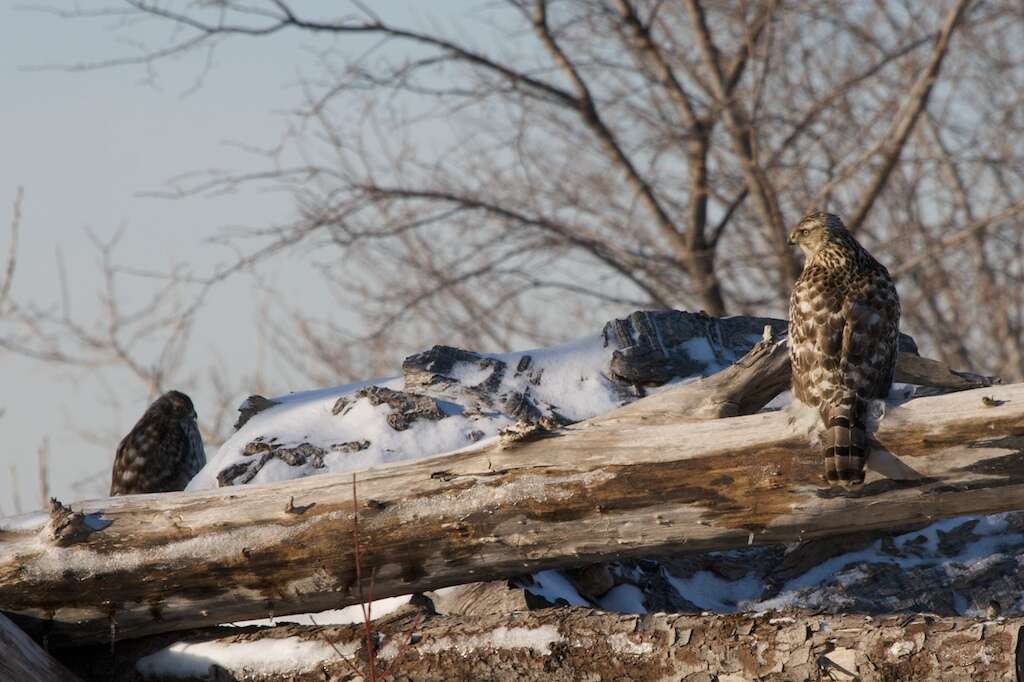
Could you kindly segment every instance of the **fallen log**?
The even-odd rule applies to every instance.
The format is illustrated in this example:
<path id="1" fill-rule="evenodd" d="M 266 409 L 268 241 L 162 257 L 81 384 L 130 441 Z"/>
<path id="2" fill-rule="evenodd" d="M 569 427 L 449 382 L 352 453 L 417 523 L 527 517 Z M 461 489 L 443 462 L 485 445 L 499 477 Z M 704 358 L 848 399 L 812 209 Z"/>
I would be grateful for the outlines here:
<path id="1" fill-rule="evenodd" d="M 980 620 L 907 614 L 880 617 L 791 614 L 688 616 L 659 613 L 637 616 L 566 608 L 479 616 L 420 616 L 410 612 L 376 624 L 380 647 L 376 670 L 390 669 L 389 679 L 446 682 L 453 679 L 538 681 L 611 680 L 717 680 L 727 682 L 760 679 L 807 681 L 824 679 L 873 681 L 962 679 L 1015 680 L 1023 663 L 1020 634 L 1024 619 Z M 361 625 L 324 627 L 281 625 L 271 628 L 224 628 L 193 634 L 173 646 L 166 636 L 121 644 L 113 658 L 107 646 L 72 652 L 68 662 L 92 680 L 135 682 L 140 671 L 151 681 L 181 679 L 182 671 L 192 673 L 191 679 L 245 679 L 251 682 L 353 680 L 366 668 Z"/>
<path id="2" fill-rule="evenodd" d="M 918 523 L 949 516 L 1024 508 L 1024 385 L 1003 386 L 917 400 L 890 409 L 875 438 L 921 474 L 919 480 L 900 482 L 873 477 L 853 491 L 823 486 L 819 462 L 783 412 L 698 422 L 684 422 L 663 404 L 686 393 L 732 383 L 727 371 L 637 402 L 620 411 L 555 432 L 526 432 L 524 440 L 489 443 L 446 456 L 360 472 L 356 506 L 348 475 L 322 475 L 275 485 L 234 487 L 204 493 L 133 496 L 76 503 L 73 509 L 56 504 L 50 513 L 0 522 L 0 609 L 18 614 L 20 626 L 54 645 L 104 641 L 231 621 L 340 607 L 360 601 L 353 550 L 353 526 L 357 509 L 365 575 L 375 574 L 375 596 L 382 597 L 554 568 L 676 551 L 721 549 L 754 543 L 783 543 L 840 533 Z"/>
<path id="3" fill-rule="evenodd" d="M 0 680 L 23 682 L 77 682 L 77 678 L 39 646 L 6 617 L 0 614 Z"/>

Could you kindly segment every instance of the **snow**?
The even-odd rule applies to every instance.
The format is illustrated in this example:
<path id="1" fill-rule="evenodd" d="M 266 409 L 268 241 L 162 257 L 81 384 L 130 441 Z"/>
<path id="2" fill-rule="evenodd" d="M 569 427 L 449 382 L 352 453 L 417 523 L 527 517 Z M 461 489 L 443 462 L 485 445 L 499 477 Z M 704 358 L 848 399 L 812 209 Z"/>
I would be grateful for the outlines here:
<path id="1" fill-rule="evenodd" d="M 342 473 L 410 460 L 436 456 L 476 446 L 494 437 L 515 420 L 499 409 L 467 410 L 471 401 L 467 392 L 444 388 L 427 391 L 447 416 L 438 420 L 420 419 L 398 432 L 386 422 L 392 408 L 384 404 L 373 406 L 367 398 L 357 399 L 337 416 L 332 411 L 339 398 L 350 397 L 370 385 L 400 391 L 405 388 L 403 376 L 393 376 L 330 388 L 300 392 L 272 398 L 279 403 L 257 414 L 227 440 L 188 486 L 190 491 L 219 488 L 217 474 L 231 466 L 258 463 L 259 455 L 244 454 L 244 447 L 258 438 L 286 449 L 304 443 L 325 449 L 322 469 L 310 463 L 291 465 L 278 458 L 270 458 L 248 483 L 268 483 L 321 473 Z M 607 343 L 602 334 L 592 334 L 562 345 L 502 354 L 483 354 L 479 357 L 505 362 L 505 370 L 493 395 L 524 394 L 546 415 L 577 421 L 594 417 L 623 405 L 622 388 L 607 377 L 614 346 Z M 680 377 L 662 386 L 647 390 L 650 395 L 713 373 L 735 359 L 731 350 L 717 350 L 709 339 L 697 336 L 682 343 L 687 356 L 704 368 L 691 377 Z M 444 375 L 464 387 L 476 387 L 491 378 L 493 369 L 484 363 L 458 362 Z M 344 451 L 334 446 L 366 440 L 369 446 L 356 452 Z M 527 368 L 517 371 L 525 355 L 531 358 Z"/>
<path id="2" fill-rule="evenodd" d="M 403 391 L 403 377 L 389 377 L 326 389 L 301 392 L 272 398 L 279 403 L 255 415 L 223 444 L 186 489 L 191 491 L 218 488 L 217 473 L 234 464 L 253 462 L 257 456 L 243 454 L 243 448 L 258 437 L 286 448 L 306 443 L 326 449 L 323 469 L 307 464 L 294 467 L 279 459 L 270 459 L 249 483 L 269 483 L 319 473 L 336 473 L 367 469 L 384 464 L 445 454 L 478 444 L 480 440 L 496 437 L 499 431 L 512 425 L 513 419 L 495 410 L 469 415 L 446 395 L 435 396 L 446 417 L 439 420 L 415 420 L 407 430 L 397 431 L 385 421 L 392 408 L 382 404 L 373 407 L 367 399 L 356 400 L 348 410 L 336 415 L 332 411 L 337 400 L 372 385 Z M 483 356 L 506 362 L 506 370 L 496 394 L 528 393 L 534 403 L 574 421 L 589 418 L 618 407 L 622 400 L 605 374 L 613 348 L 605 346 L 602 335 L 592 335 L 564 345 L 527 351 Z M 486 379 L 491 371 L 469 363 L 457 363 L 447 376 L 461 379 L 470 387 Z M 357 453 L 332 450 L 332 445 L 367 440 L 370 445 Z M 514 371 L 524 355 L 532 357 L 527 372 Z"/>
<path id="3" fill-rule="evenodd" d="M 364 623 L 364 618 L 361 604 L 356 604 L 340 609 L 327 610 L 318 613 L 289 615 L 276 618 L 269 618 L 235 622 L 231 624 L 239 627 L 250 626 L 270 626 L 282 623 L 295 623 L 303 625 L 342 625 L 360 623 Z M 375 620 L 394 612 L 409 602 L 410 595 L 403 595 L 375 600 L 371 604 L 371 620 Z"/>
<path id="4" fill-rule="evenodd" d="M 420 643 L 416 648 L 417 652 L 429 654 L 445 651 L 454 651 L 465 657 L 480 649 L 530 649 L 542 655 L 551 655 L 551 645 L 562 641 L 562 637 L 555 625 L 544 625 L 536 628 L 501 626 L 485 634 L 464 634 L 455 639 L 445 637 Z"/>
<path id="5" fill-rule="evenodd" d="M 915 651 L 916 647 L 913 642 L 906 640 L 899 640 L 901 641 L 894 642 L 887 651 L 888 655 L 894 658 L 898 658 L 912 654 Z"/>
<path id="6" fill-rule="evenodd" d="M 688 356 L 693 360 L 701 363 L 708 367 L 708 373 L 712 373 L 720 369 L 718 361 L 713 349 L 707 338 L 703 337 L 696 337 L 687 341 L 682 344 L 685 349 Z"/>
<path id="7" fill-rule="evenodd" d="M 765 405 L 762 409 L 762 411 L 775 411 L 783 409 L 792 403 L 793 397 L 791 390 L 786 390 L 779 394 Z"/>
<path id="8" fill-rule="evenodd" d="M 623 584 L 615 587 L 603 596 L 599 601 L 600 607 L 606 611 L 621 613 L 640 614 L 648 613 L 644 603 L 644 594 L 637 586 L 629 584 Z"/>
<path id="9" fill-rule="evenodd" d="M 673 588 L 684 598 L 703 610 L 719 613 L 730 613 L 738 611 L 742 605 L 758 598 L 764 588 L 760 578 L 749 575 L 734 581 L 728 581 L 708 571 L 696 571 L 690 578 L 678 578 L 666 572 L 666 576 Z"/>
<path id="10" fill-rule="evenodd" d="M 510 385 L 520 392 L 528 387 L 533 398 L 556 407 L 561 414 L 573 420 L 587 419 L 619 407 L 622 403 L 606 374 L 613 348 L 605 346 L 603 338 L 599 333 L 559 346 L 494 356 L 506 361 L 510 368 L 514 368 L 524 354 L 532 357 L 531 368 L 535 371 L 543 369 L 542 380 L 538 385 L 531 385 L 523 378 Z"/>
<path id="11" fill-rule="evenodd" d="M 136 671 L 143 675 L 185 678 L 203 678 L 214 675 L 210 667 L 216 665 L 234 675 L 243 674 L 247 671 L 259 671 L 263 674 L 290 675 L 316 670 L 321 662 L 337 658 L 335 650 L 327 642 L 306 640 L 296 637 L 275 639 L 267 638 L 251 642 L 177 642 L 136 662 Z M 354 653 L 358 646 L 358 640 L 348 643 L 335 645 L 343 655 L 348 656 Z"/>
<path id="12" fill-rule="evenodd" d="M 527 591 L 535 595 L 542 597 L 552 604 L 565 604 L 571 606 L 591 606 L 590 602 L 579 594 L 575 587 L 561 572 L 554 570 L 548 570 L 533 574 L 534 584 L 527 587 Z"/>
<path id="13" fill-rule="evenodd" d="M 807 572 L 788 581 L 775 598 L 745 604 L 751 610 L 773 610 L 797 606 L 808 608 L 825 605 L 828 600 L 835 600 L 835 594 L 825 590 L 831 584 L 846 585 L 864 575 L 860 565 L 876 563 L 888 563 L 907 569 L 922 566 L 939 566 L 950 576 L 968 574 L 983 570 L 987 565 L 1005 558 L 998 550 L 1005 545 L 1024 543 L 1024 533 L 1008 533 L 1004 513 L 987 516 L 968 516 L 945 519 L 934 523 L 920 530 L 893 537 L 894 546 L 906 556 L 894 556 L 882 551 L 882 540 L 876 541 L 863 549 L 834 557 L 815 566 Z M 972 532 L 981 537 L 965 544 L 957 554 L 948 557 L 939 552 L 939 531 L 948 532 L 972 520 L 979 521 Z M 966 600 L 961 600 L 961 616 L 982 615 L 967 608 Z M 918 544 L 920 536 L 926 540 Z"/>
<path id="14" fill-rule="evenodd" d="M 967 615 L 970 608 L 968 600 L 958 591 L 953 591 L 953 601 L 954 607 L 959 615 Z"/>
<path id="15" fill-rule="evenodd" d="M 8 531 L 12 532 L 21 531 L 33 531 L 38 530 L 44 527 L 48 521 L 49 517 L 48 513 L 40 511 L 11 517 L 0 517 L 0 531 Z"/>
<path id="16" fill-rule="evenodd" d="M 616 632 L 608 637 L 608 644 L 613 651 L 624 654 L 638 656 L 647 655 L 653 652 L 655 647 L 654 643 L 647 641 L 638 643 L 633 640 L 630 635 L 624 632 Z"/>

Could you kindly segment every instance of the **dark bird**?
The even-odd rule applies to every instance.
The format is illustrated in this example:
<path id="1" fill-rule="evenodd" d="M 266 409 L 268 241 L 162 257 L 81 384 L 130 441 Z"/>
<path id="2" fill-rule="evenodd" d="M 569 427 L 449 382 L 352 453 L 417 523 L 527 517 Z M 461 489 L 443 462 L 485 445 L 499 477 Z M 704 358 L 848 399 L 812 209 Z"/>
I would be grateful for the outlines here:
<path id="1" fill-rule="evenodd" d="M 152 404 L 118 446 L 113 467 L 110 495 L 181 491 L 206 463 L 205 452 L 196 420 L 197 416 L 191 399 L 183 393 L 172 390 L 164 394 Z"/>

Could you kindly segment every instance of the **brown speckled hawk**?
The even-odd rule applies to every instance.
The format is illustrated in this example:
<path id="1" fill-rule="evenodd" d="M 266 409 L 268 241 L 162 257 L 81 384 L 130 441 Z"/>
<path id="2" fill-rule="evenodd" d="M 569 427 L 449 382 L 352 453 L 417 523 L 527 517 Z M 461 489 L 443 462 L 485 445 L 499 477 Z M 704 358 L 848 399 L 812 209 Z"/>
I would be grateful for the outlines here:
<path id="1" fill-rule="evenodd" d="M 183 490 L 187 484 L 205 464 L 206 458 L 192 400 L 183 393 L 171 390 L 164 394 L 152 404 L 118 446 L 112 472 L 111 496 L 130 494 L 166 492 Z"/>
<path id="2" fill-rule="evenodd" d="M 863 483 L 865 461 L 868 454 L 866 423 L 869 401 L 886 397 L 892 384 L 896 362 L 900 307 L 896 290 L 888 271 L 857 242 L 836 215 L 816 211 L 803 218 L 789 236 L 789 242 L 800 246 L 806 257 L 805 266 L 793 289 L 790 301 L 789 344 L 794 398 L 817 411 L 824 425 L 821 444 L 826 480 L 847 483 Z"/>

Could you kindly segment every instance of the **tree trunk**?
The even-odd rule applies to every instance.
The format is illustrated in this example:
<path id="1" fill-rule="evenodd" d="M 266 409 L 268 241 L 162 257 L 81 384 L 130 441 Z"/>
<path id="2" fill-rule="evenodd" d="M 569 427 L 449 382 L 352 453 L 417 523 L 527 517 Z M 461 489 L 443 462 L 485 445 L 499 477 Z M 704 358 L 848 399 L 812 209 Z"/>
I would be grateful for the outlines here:
<path id="1" fill-rule="evenodd" d="M 323 475 L 280 484 L 95 500 L 68 508 L 56 503 L 50 513 L 0 523 L 0 608 L 19 614 L 19 624 L 35 635 L 48 635 L 51 644 L 97 642 L 245 619 L 335 608 L 360 602 L 353 548 L 354 507 L 357 511 L 363 576 L 375 575 L 375 596 L 383 597 L 561 567 L 678 551 L 723 549 L 754 543 L 783 543 L 833 534 L 924 522 L 941 517 L 1024 508 L 1024 384 L 918 399 L 889 410 L 875 438 L 920 473 L 916 480 L 899 482 L 870 476 L 865 486 L 850 490 L 826 487 L 821 480 L 821 463 L 784 412 L 698 422 L 679 418 L 701 404 L 756 408 L 743 395 L 762 382 L 744 380 L 779 362 L 779 346 L 768 341 L 728 370 L 556 432 L 537 430 L 453 454 L 359 473 L 357 506 L 350 475 Z"/>
<path id="2" fill-rule="evenodd" d="M 1016 680 L 1020 662 L 1019 635 L 1024 619 L 977 620 L 905 614 L 873 618 L 861 615 L 739 615 L 687 616 L 659 613 L 637 616 L 564 608 L 481 616 L 419 616 L 408 612 L 375 625 L 379 644 L 378 679 L 421 682 L 461 680 L 521 682 L 595 680 L 665 680 L 737 682 L 756 679 L 802 681 L 833 680 Z M 197 680 L 243 678 L 251 682 L 287 679 L 297 682 L 354 680 L 366 667 L 361 625 L 324 627 L 281 625 L 274 628 L 222 628 L 190 636 L 188 655 Z M 136 667 L 147 672 L 146 680 L 182 680 L 160 672 L 170 659 L 167 636 L 119 644 L 114 665 L 107 646 L 72 652 L 68 662 L 90 679 L 117 682 L 137 681 Z M 283 650 L 281 663 L 241 666 L 256 642 L 261 645 L 264 661 Z"/>

